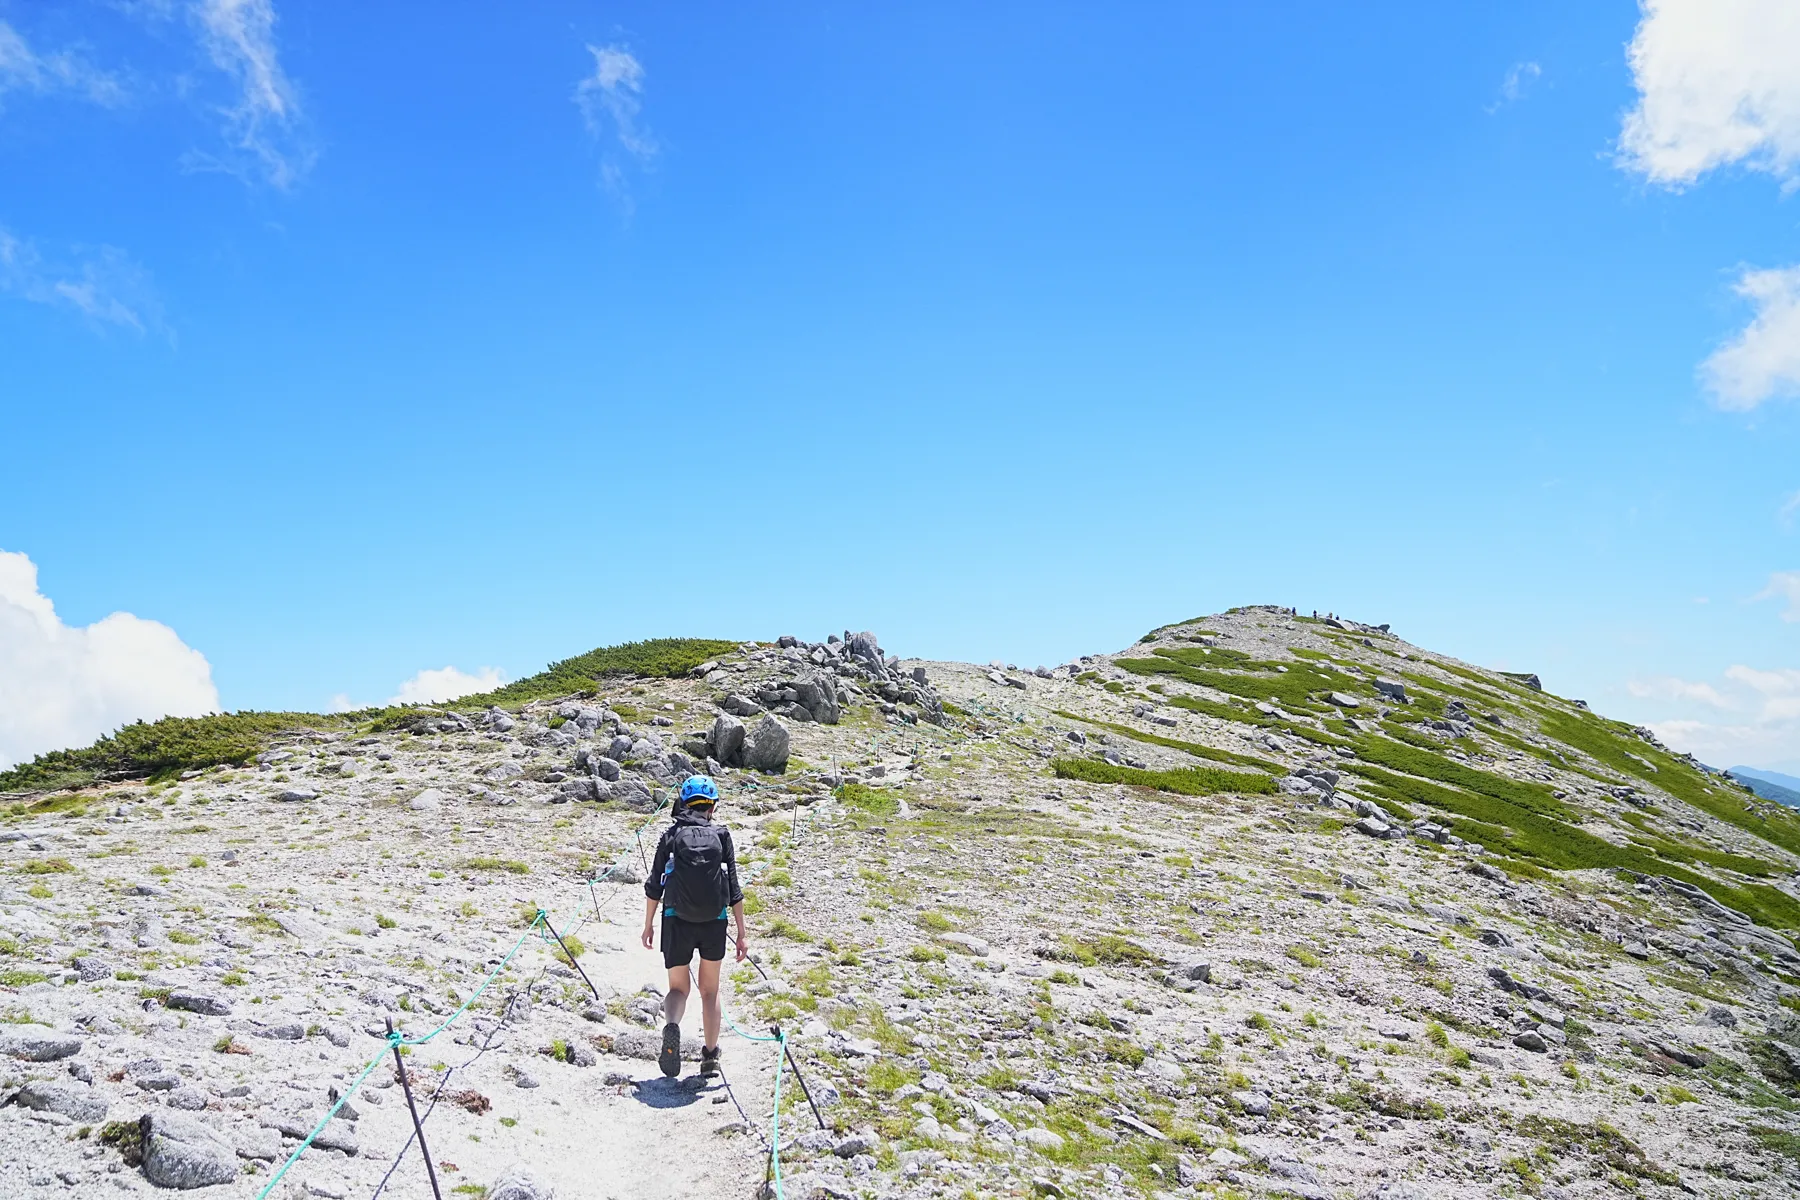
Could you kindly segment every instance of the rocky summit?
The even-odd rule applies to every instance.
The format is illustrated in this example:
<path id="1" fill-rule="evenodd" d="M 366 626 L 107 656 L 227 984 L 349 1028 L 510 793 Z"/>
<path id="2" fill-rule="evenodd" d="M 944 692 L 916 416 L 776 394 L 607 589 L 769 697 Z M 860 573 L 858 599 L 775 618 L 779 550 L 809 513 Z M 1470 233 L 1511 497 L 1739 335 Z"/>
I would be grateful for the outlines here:
<path id="1" fill-rule="evenodd" d="M 329 716 L 250 714 L 150 725 L 7 772 L 0 848 L 0 1196 L 430 1197 L 433 1186 L 408 1113 L 411 1093 L 442 1194 L 503 1200 L 695 1197 L 1148 1197 L 1793 1196 L 1800 1169 L 1800 817 L 1525 676 L 1488 671 L 1409 645 L 1383 626 L 1256 606 L 1156 629 L 1127 650 L 1036 669 L 901 659 L 869 632 L 751 642 L 671 643 L 633 659 L 572 659 L 531 682 L 443 707 Z M 661 960 L 638 944 L 644 866 L 674 786 L 695 770 L 717 778 L 750 895 L 751 962 L 727 965 L 726 1008 L 739 1032 L 787 1044 L 726 1035 L 723 1081 L 657 1071 Z"/>

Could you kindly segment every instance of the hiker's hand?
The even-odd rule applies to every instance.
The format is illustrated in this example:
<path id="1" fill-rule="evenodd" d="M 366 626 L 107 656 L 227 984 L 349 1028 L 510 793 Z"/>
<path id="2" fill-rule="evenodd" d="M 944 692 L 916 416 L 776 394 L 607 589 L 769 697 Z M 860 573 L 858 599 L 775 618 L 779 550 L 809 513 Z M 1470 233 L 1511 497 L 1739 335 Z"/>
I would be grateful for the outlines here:
<path id="1" fill-rule="evenodd" d="M 654 937 L 654 931 L 652 925 L 646 923 L 641 933 L 641 942 L 645 949 L 653 949 Z"/>
<path id="2" fill-rule="evenodd" d="M 735 962 L 744 962 L 748 956 L 747 937 L 741 929 L 735 938 L 736 946 Z"/>

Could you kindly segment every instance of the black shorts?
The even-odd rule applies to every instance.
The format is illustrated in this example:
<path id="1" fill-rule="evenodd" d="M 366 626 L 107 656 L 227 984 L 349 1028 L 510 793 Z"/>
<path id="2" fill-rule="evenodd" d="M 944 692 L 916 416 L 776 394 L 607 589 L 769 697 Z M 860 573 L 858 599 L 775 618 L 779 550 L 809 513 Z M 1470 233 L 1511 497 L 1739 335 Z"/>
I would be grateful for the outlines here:
<path id="1" fill-rule="evenodd" d="M 727 929 L 727 923 L 725 919 L 703 922 L 690 922 L 665 913 L 662 929 L 663 954 L 666 968 L 672 969 L 689 965 L 696 949 L 701 958 L 708 961 L 722 961 L 725 956 Z"/>

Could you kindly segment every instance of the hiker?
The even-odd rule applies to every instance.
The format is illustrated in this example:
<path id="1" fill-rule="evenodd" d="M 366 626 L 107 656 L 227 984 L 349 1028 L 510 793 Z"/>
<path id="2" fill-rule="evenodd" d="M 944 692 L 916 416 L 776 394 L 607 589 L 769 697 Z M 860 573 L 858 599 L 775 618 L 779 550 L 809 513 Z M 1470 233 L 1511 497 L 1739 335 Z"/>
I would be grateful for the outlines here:
<path id="1" fill-rule="evenodd" d="M 660 839 L 645 886 L 646 902 L 641 942 L 647 950 L 654 946 L 654 919 L 659 906 L 662 912 L 663 959 L 668 972 L 668 989 L 663 1003 L 665 1019 L 659 1065 L 665 1076 L 676 1077 L 681 1069 L 681 1023 L 690 989 L 690 960 L 699 951 L 698 985 L 702 1002 L 704 1040 L 700 1071 L 704 1077 L 720 1073 L 719 1037 L 722 1015 L 719 988 L 727 934 L 727 910 L 736 920 L 736 961 L 747 959 L 748 939 L 732 838 L 728 829 L 711 821 L 719 795 L 712 778 L 695 774 L 682 783 L 672 821 Z"/>

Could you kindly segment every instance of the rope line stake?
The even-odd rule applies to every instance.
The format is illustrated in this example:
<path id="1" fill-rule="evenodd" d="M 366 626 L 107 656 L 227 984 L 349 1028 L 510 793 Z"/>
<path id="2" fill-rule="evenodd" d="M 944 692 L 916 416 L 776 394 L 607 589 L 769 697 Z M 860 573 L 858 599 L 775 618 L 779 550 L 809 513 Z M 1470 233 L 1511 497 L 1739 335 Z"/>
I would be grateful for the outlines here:
<path id="1" fill-rule="evenodd" d="M 777 1024 L 770 1027 L 788 1064 L 800 1085 L 803 1093 L 814 1115 L 819 1129 L 824 1130 L 828 1128 L 795 1061 L 781 1027 Z"/>
<path id="2" fill-rule="evenodd" d="M 397 1075 L 402 1086 L 418 1139 L 435 1200 L 442 1200 L 441 1193 L 410 1084 L 404 1062 L 400 1053 L 402 1038 L 393 1028 L 392 1017 L 385 1017 L 388 1041 L 393 1052 Z"/>
<path id="3" fill-rule="evenodd" d="M 537 913 L 536 921 L 541 922 L 562 949 L 570 964 L 581 976 L 583 980 L 590 988 L 596 1000 L 600 999 L 598 990 L 579 963 L 575 955 L 569 949 L 562 936 L 550 921 L 547 912 L 540 907 Z"/>

